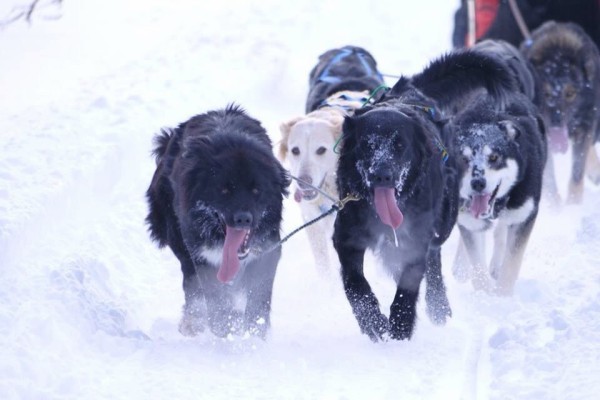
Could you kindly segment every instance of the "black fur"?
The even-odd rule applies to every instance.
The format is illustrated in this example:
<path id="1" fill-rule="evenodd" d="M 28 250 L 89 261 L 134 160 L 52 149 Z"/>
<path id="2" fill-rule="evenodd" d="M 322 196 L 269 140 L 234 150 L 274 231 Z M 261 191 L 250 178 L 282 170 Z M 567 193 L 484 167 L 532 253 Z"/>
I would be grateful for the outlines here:
<path id="1" fill-rule="evenodd" d="M 532 66 L 519 51 L 519 49 L 507 42 L 502 40 L 488 39 L 477 43 L 472 48 L 472 50 L 492 55 L 497 57 L 506 64 L 507 69 L 511 72 L 518 85 L 519 90 L 533 102 L 535 95 L 535 89 L 536 73 Z"/>
<path id="2" fill-rule="evenodd" d="M 333 239 L 340 261 L 345 292 L 362 332 L 375 341 L 388 336 L 394 339 L 408 339 L 412 336 L 416 319 L 416 307 L 421 281 L 424 276 L 427 283 L 425 298 L 429 317 L 436 323 L 444 323 L 451 313 L 442 276 L 441 261 L 441 247 L 452 231 L 458 213 L 458 189 L 456 160 L 453 156 L 445 160 L 445 148 L 441 138 L 442 122 L 476 93 L 487 92 L 499 103 L 505 103 L 516 86 L 510 72 L 495 57 L 473 52 L 455 52 L 432 62 L 424 71 L 409 79 L 404 77 L 375 105 L 358 109 L 354 116 L 347 117 L 343 126 L 343 137 L 337 173 L 337 182 L 340 195 L 357 194 L 360 201 L 348 203 L 337 215 Z M 381 311 L 379 303 L 364 276 L 363 267 L 364 254 L 367 248 L 377 251 L 396 283 L 397 288 L 388 319 Z M 396 204 L 405 218 L 395 231 L 398 241 L 396 246 L 392 224 L 385 225 L 376 209 L 376 191 L 389 193 L 392 187 Z"/>
<path id="3" fill-rule="evenodd" d="M 495 216 L 505 209 L 515 209 L 520 207 L 527 198 L 533 198 L 536 206 L 539 202 L 541 193 L 542 173 L 546 158 L 546 139 L 544 125 L 535 107 L 526 97 L 516 94 L 511 101 L 505 108 L 498 107 L 495 101 L 488 98 L 481 98 L 453 119 L 444 129 L 444 136 L 452 155 L 462 161 L 458 163 L 461 176 L 465 169 L 461 153 L 461 147 L 480 148 L 485 145 L 490 146 L 500 158 L 495 162 L 498 169 L 504 167 L 507 159 L 518 161 L 519 172 L 516 183 L 506 197 L 497 199 L 497 207 L 494 211 Z M 510 123 L 512 128 L 516 130 L 514 138 L 510 138 L 506 131 L 506 123 Z"/>
<path id="4" fill-rule="evenodd" d="M 377 64 L 374 58 L 369 52 L 362 48 L 354 46 L 345 46 L 341 48 L 329 50 L 319 56 L 319 61 L 309 74 L 309 92 L 306 104 L 306 113 L 316 110 L 323 105 L 323 101 L 328 97 L 340 91 L 372 91 L 379 86 L 384 84 L 383 78 L 377 69 Z"/>
<path id="5" fill-rule="evenodd" d="M 395 339 L 407 339 L 411 337 L 416 317 L 416 303 L 422 278 L 427 268 L 427 299 L 428 311 L 432 320 L 442 324 L 451 313 L 441 274 L 440 247 L 450 233 L 456 218 L 457 192 L 452 163 L 444 164 L 436 143 L 440 141 L 436 124 L 422 111 L 403 104 L 403 99 L 396 99 L 375 106 L 344 122 L 344 139 L 338 167 L 338 187 L 341 194 L 359 194 L 361 201 L 348 203 L 337 215 L 333 239 L 342 267 L 342 276 L 346 294 L 362 331 L 373 340 L 381 339 L 387 332 Z M 363 274 L 363 258 L 367 247 L 378 251 L 397 284 L 397 293 L 391 306 L 389 320 L 381 313 L 378 302 Z M 394 183 L 404 177 L 404 186 L 396 195 L 397 202 L 404 215 L 404 221 L 396 231 L 400 247 L 395 247 L 392 228 L 383 224 L 375 213 L 373 192 L 377 178 L 371 174 L 389 174 Z M 403 173 L 406 163 L 411 163 L 409 168 Z M 378 157 L 380 150 L 387 153 Z"/>
<path id="6" fill-rule="evenodd" d="M 279 241 L 283 196 L 287 194 L 289 180 L 285 171 L 273 155 L 270 140 L 260 122 L 250 117 L 239 106 L 231 105 L 224 109 L 198 115 L 172 129 L 165 129 L 155 138 L 157 168 L 146 194 L 149 205 L 148 223 L 151 236 L 161 247 L 168 245 L 181 263 L 185 301 L 180 330 L 183 334 L 193 335 L 203 330 L 206 323 L 217 336 L 248 331 L 263 338 L 269 328 L 273 281 L 281 252 L 280 247 L 268 253 L 262 252 Z M 250 229 L 250 256 L 229 285 L 217 281 L 217 266 L 206 257 L 205 249 L 221 250 L 225 241 L 225 225 L 238 229 Z M 238 312 L 233 308 L 233 297 L 236 293 L 247 297 L 246 311 Z"/>
<path id="7" fill-rule="evenodd" d="M 469 50 L 459 50 L 445 55 L 435 60 L 422 72 L 414 76 L 410 80 L 402 77 L 383 98 L 397 97 L 406 91 L 415 89 L 436 102 L 441 112 L 453 114 L 469 103 L 472 97 L 482 92 L 487 92 L 501 104 L 505 104 L 508 98 L 518 87 L 513 76 L 502 61 L 495 56 L 481 52 Z"/>
<path id="8" fill-rule="evenodd" d="M 501 245 L 493 250 L 501 256 L 493 258 L 490 266 L 492 277 L 497 280 L 494 290 L 501 294 L 511 294 L 520 267 L 521 258 L 537 216 L 542 187 L 543 172 L 546 159 L 546 140 L 543 122 L 532 102 L 524 95 L 516 92 L 507 107 L 500 107 L 490 98 L 481 97 L 444 127 L 444 135 L 451 154 L 462 162 L 458 162 L 461 180 L 461 204 L 465 207 L 460 210 L 458 221 L 461 235 L 472 263 L 477 269 L 472 277 L 476 287 L 485 288 L 487 279 L 477 255 L 477 247 L 486 240 L 477 240 L 476 236 L 489 229 L 496 220 L 508 229 L 506 233 L 495 233 L 504 237 L 506 248 L 503 253 Z M 493 193 L 489 214 L 474 218 L 469 211 L 470 195 L 476 195 L 481 193 Z M 504 176 L 499 179 L 500 184 L 496 190 L 497 178 L 492 175 L 516 167 L 517 172 L 515 177 Z M 486 155 L 485 146 L 492 152 Z M 466 156 L 464 149 L 470 149 Z"/>
<path id="9" fill-rule="evenodd" d="M 544 124 L 537 108 L 533 103 L 536 96 L 536 71 L 526 58 L 510 43 L 500 40 L 487 39 L 474 45 L 470 50 L 497 58 L 505 65 L 505 69 L 510 72 L 518 88 L 518 93 L 506 91 L 508 98 L 505 104 L 498 103 L 494 97 L 487 94 L 479 95 L 464 109 L 454 116 L 444 130 L 444 139 L 455 157 L 462 159 L 461 147 L 467 146 L 478 149 L 485 145 L 493 146 L 503 161 L 508 158 L 516 160 L 519 166 L 518 184 L 513 194 L 505 199 L 497 199 L 497 207 L 519 208 L 525 198 L 516 195 L 517 192 L 524 193 L 529 197 L 533 196 L 536 206 L 539 201 L 541 186 L 541 173 L 546 157 L 546 137 Z M 506 131 L 508 122 L 516 132 L 516 138 L 510 138 Z M 461 177 L 464 171 L 464 163 L 458 163 Z M 497 169 L 506 166 L 496 163 Z M 495 209 L 496 216 L 500 210 Z"/>

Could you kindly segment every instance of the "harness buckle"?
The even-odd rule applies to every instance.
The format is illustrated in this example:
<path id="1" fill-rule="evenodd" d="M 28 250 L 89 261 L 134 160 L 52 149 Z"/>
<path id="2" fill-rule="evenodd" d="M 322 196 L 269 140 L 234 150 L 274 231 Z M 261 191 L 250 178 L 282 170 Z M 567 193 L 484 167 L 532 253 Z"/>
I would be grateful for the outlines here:
<path id="1" fill-rule="evenodd" d="M 360 200 L 360 196 L 353 194 L 349 194 L 343 199 L 341 199 L 334 204 L 333 207 L 334 207 L 339 211 L 343 209 L 348 202 L 352 201 L 356 201 Z"/>

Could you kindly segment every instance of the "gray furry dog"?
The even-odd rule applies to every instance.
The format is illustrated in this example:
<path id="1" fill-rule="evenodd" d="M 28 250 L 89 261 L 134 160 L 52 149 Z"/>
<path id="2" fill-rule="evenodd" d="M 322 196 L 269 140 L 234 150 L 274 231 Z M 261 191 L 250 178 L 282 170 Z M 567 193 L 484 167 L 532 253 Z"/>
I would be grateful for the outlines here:
<path id="1" fill-rule="evenodd" d="M 596 45 L 580 26 L 572 23 L 557 23 L 552 21 L 544 24 L 532 33 L 532 43 L 523 43 L 519 49 L 533 66 L 536 72 L 537 78 L 535 102 L 541 113 L 547 128 L 549 152 L 544 179 L 545 192 L 554 204 L 558 204 L 560 200 L 554 174 L 552 152 L 566 152 L 570 144 L 572 148 L 572 166 L 567 201 L 573 203 L 581 203 L 584 186 L 584 171 L 596 183 L 600 183 L 600 163 L 593 145 L 598 138 L 600 127 L 600 55 Z"/>

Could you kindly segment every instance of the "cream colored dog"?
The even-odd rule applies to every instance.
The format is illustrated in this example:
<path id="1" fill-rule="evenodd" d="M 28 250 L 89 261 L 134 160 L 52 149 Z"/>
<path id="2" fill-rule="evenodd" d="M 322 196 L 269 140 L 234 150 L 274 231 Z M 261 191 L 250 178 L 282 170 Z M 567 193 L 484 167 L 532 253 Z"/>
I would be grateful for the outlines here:
<path id="1" fill-rule="evenodd" d="M 324 106 L 303 116 L 297 117 L 281 124 L 280 129 L 282 137 L 279 147 L 279 158 L 288 165 L 291 175 L 295 178 L 292 187 L 295 201 L 299 203 L 304 221 L 307 222 L 319 216 L 330 209 L 333 202 L 314 188 L 318 188 L 334 199 L 339 199 L 336 186 L 336 172 L 338 156 L 333 150 L 342 133 L 342 126 L 345 116 L 349 115 L 368 101 L 369 92 L 340 91 L 325 99 Z M 318 271 L 323 274 L 328 274 L 330 270 L 329 248 L 336 214 L 332 214 L 306 228 L 310 244 Z"/>

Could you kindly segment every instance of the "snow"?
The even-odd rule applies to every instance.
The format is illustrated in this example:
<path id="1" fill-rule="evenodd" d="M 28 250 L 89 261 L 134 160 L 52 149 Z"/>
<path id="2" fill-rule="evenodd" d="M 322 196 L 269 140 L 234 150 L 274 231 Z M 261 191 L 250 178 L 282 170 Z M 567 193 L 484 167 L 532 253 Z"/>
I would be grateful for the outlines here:
<path id="1" fill-rule="evenodd" d="M 309 71 L 324 50 L 352 43 L 370 49 L 384 74 L 410 74 L 421 70 L 431 59 L 449 50 L 454 2 L 343 1 L 339 0 L 295 2 L 229 0 L 225 2 L 139 0 L 65 1 L 61 9 L 44 9 L 30 26 L 22 22 L 0 29 L 0 110 L 0 330 L 0 399 L 135 399 L 142 398 L 211 399 L 592 399 L 600 389 L 600 189 L 587 182 L 583 204 L 552 209 L 544 205 L 526 252 L 522 271 L 513 298 L 497 298 L 474 292 L 470 285 L 458 283 L 449 272 L 458 241 L 455 231 L 443 250 L 444 273 L 454 317 L 442 328 L 429 323 L 421 300 L 417 328 L 412 341 L 373 344 L 360 332 L 334 271 L 329 279 L 318 277 L 304 233 L 286 242 L 275 283 L 271 333 L 266 341 L 250 339 L 222 340 L 207 334 L 187 339 L 176 331 L 183 300 L 178 262 L 168 249 L 160 250 L 150 240 L 143 221 L 147 210 L 144 195 L 155 165 L 150 154 L 153 134 L 197 114 L 237 101 L 263 123 L 276 143 L 279 123 L 303 112 Z M 389 307 L 395 287 L 370 255 L 365 270 L 385 310 Z M 302 223 L 298 206 L 289 198 L 285 203 L 284 234 Z M 566 189 L 569 158 L 557 158 L 560 185 Z M 0 12 L 8 14 L 13 4 L 4 0 Z M 43 19 L 61 13 L 60 19 Z"/>

